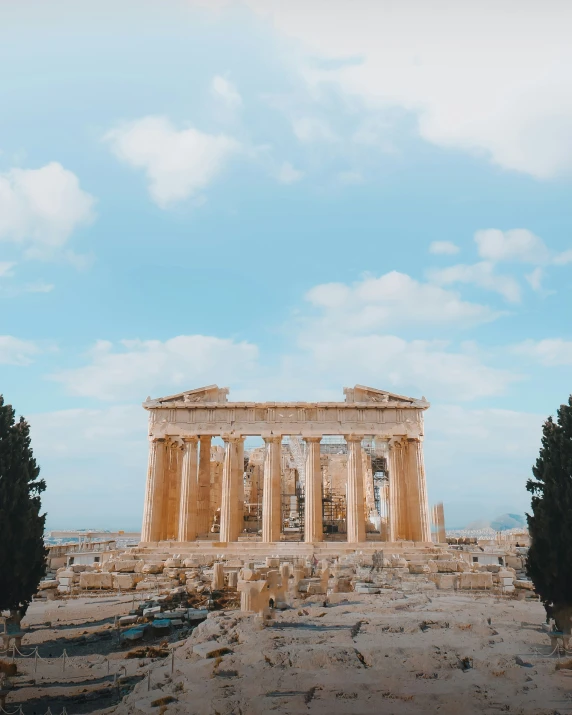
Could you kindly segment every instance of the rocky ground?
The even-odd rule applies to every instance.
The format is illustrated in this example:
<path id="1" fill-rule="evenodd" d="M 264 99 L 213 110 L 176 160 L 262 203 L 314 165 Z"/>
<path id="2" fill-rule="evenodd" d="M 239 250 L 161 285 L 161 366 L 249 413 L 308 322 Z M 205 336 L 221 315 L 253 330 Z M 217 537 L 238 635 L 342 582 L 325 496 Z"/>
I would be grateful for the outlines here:
<path id="1" fill-rule="evenodd" d="M 24 639 L 23 653 L 39 644 L 41 657 L 54 659 L 66 649 L 69 659 L 39 661 L 36 673 L 34 659 L 16 659 L 20 674 L 13 680 L 17 688 L 7 697 L 7 711 L 22 703 L 24 714 L 60 713 L 64 705 L 69 715 L 100 712 L 135 715 L 143 713 L 215 715 L 279 713 L 349 714 L 390 713 L 539 713 L 572 713 L 572 673 L 565 658 L 550 657 L 549 639 L 543 629 L 544 611 L 537 601 L 455 592 L 407 593 L 389 590 L 377 595 L 342 593 L 296 599 L 286 611 L 275 611 L 269 622 L 236 610 L 214 611 L 194 631 L 175 629 L 157 652 L 142 651 L 137 659 L 125 657 L 133 646 L 118 645 L 113 625 L 115 616 L 128 613 L 133 608 L 133 596 L 102 596 L 33 603 L 26 618 L 30 631 Z"/>
<path id="2" fill-rule="evenodd" d="M 557 667 L 568 662 L 551 656 L 549 640 L 542 628 L 545 613 L 539 602 L 443 593 L 405 595 L 391 592 L 381 595 L 337 594 L 336 602 L 325 605 L 322 599 L 301 601 L 292 608 L 277 614 L 266 626 L 256 617 L 229 611 L 214 613 L 176 648 L 173 673 L 169 661 L 151 665 L 151 690 L 146 681 L 137 685 L 118 707 L 108 712 L 134 714 L 154 712 L 223 715 L 277 713 L 285 714 L 312 713 L 316 715 L 393 713 L 397 714 L 424 713 L 523 713 L 551 714 L 572 712 L 572 670 Z"/>

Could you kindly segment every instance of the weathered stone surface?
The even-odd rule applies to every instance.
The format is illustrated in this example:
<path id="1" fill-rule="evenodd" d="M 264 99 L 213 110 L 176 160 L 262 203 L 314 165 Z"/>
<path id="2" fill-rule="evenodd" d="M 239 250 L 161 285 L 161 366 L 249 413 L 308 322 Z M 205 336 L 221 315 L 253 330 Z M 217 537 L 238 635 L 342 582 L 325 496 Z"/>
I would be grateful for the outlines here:
<path id="1" fill-rule="evenodd" d="M 83 589 L 113 589 L 113 575 L 110 573 L 101 572 L 103 573 L 91 572 L 84 572 L 80 574 L 79 586 Z"/>
<path id="2" fill-rule="evenodd" d="M 134 588 L 139 582 L 143 580 L 143 576 L 141 574 L 131 573 L 117 573 L 113 575 L 113 588 L 117 588 L 123 590 L 130 590 Z"/>
<path id="3" fill-rule="evenodd" d="M 427 575 L 436 585 L 439 590 L 451 590 L 455 588 L 456 580 L 456 575 L 445 573 L 434 573 Z"/>
<path id="4" fill-rule="evenodd" d="M 532 582 L 531 581 L 523 580 L 515 580 L 514 585 L 515 587 L 519 589 L 523 589 L 527 590 L 534 591 L 534 586 Z"/>
<path id="5" fill-rule="evenodd" d="M 457 586 L 460 589 L 488 589 L 492 588 L 493 584 L 492 574 L 488 572 L 482 572 L 478 573 L 461 573 L 458 575 Z"/>
<path id="6" fill-rule="evenodd" d="M 161 562 L 157 563 L 147 563 L 142 566 L 142 573 L 147 574 L 159 574 L 163 572 L 164 568 L 164 564 Z"/>
<path id="7" fill-rule="evenodd" d="M 430 573 L 430 567 L 426 564 L 413 564 L 409 563 L 409 573 L 414 574 L 425 574 Z"/>
<path id="8" fill-rule="evenodd" d="M 119 560 L 115 562 L 114 567 L 114 571 L 118 573 L 134 573 L 138 562 L 135 560 Z"/>

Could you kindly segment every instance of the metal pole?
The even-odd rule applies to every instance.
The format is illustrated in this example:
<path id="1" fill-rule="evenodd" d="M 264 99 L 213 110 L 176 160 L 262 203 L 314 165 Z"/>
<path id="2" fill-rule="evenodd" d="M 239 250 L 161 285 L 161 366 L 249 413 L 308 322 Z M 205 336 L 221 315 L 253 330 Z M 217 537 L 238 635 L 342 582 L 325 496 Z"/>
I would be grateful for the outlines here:
<path id="1" fill-rule="evenodd" d="M 147 679 L 147 690 L 150 691 L 151 687 L 151 673 L 149 669 Z"/>
<path id="2" fill-rule="evenodd" d="M 38 672 L 37 671 L 38 661 L 38 648 L 37 646 L 35 650 L 34 661 L 34 673 Z"/>
<path id="3" fill-rule="evenodd" d="M 171 652 L 171 673 L 175 672 L 174 671 L 174 660 L 175 656 L 174 651 L 174 647 Z"/>
<path id="4" fill-rule="evenodd" d="M 65 672 L 66 660 L 66 652 L 64 649 L 63 654 L 63 672 Z"/>

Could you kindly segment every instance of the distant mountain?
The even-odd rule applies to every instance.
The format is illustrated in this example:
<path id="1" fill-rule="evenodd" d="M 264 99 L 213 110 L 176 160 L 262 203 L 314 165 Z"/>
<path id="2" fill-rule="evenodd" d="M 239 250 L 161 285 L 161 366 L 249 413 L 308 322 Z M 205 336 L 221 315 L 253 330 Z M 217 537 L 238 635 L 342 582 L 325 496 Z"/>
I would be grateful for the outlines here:
<path id="1" fill-rule="evenodd" d="M 476 520 L 466 525 L 464 528 L 471 530 L 477 530 L 490 528 L 496 531 L 502 531 L 515 528 L 527 528 L 526 520 L 524 516 L 520 514 L 507 513 L 496 517 L 490 521 L 483 519 Z"/>
<path id="2" fill-rule="evenodd" d="M 501 531 L 514 528 L 526 527 L 526 520 L 523 514 L 512 514 L 506 513 L 491 520 L 490 525 L 495 531 Z"/>

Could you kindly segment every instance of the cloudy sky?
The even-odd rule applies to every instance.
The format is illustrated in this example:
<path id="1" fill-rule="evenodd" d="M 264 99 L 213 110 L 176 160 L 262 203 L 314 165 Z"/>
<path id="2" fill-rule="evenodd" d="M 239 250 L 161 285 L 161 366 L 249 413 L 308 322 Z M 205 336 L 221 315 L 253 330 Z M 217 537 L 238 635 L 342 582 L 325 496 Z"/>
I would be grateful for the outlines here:
<path id="1" fill-rule="evenodd" d="M 142 400 L 212 383 L 231 387 L 231 399 L 342 399 L 342 387 L 359 383 L 428 399 L 433 404 L 426 417 L 426 459 L 431 502 L 443 499 L 449 525 L 528 507 L 524 485 L 539 446 L 541 423 L 569 394 L 572 384 L 572 215 L 570 195 L 572 167 L 572 6 L 562 0 L 529 1 L 375 0 L 164 0 L 21 1 L 0 6 L 0 386 L 5 398 L 30 420 L 35 451 L 49 486 L 44 500 L 50 528 L 139 528 L 146 468 L 146 415 Z"/>

